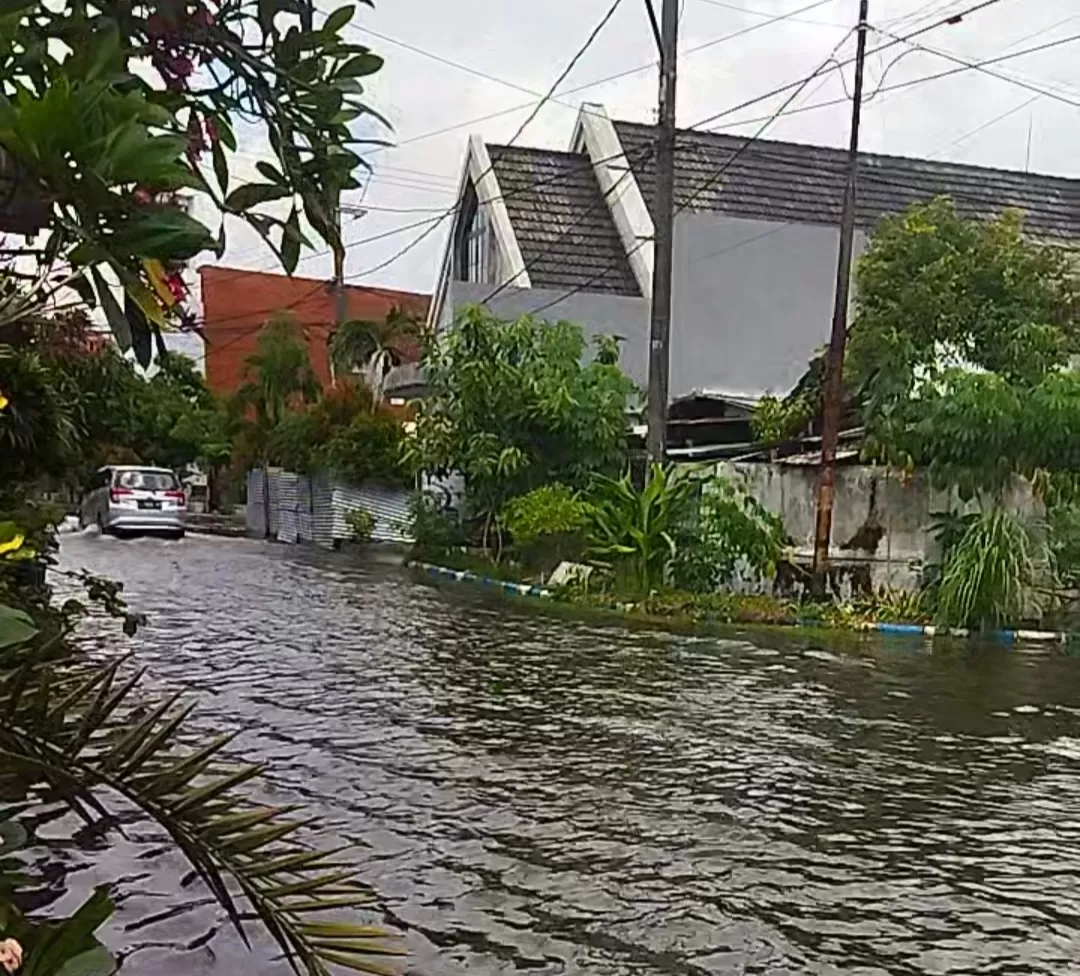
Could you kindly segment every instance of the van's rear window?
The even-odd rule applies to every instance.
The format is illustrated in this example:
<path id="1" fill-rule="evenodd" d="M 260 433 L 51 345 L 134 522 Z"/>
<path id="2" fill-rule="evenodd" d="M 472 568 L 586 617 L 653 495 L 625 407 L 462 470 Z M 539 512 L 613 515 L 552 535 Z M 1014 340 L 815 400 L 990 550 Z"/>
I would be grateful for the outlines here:
<path id="1" fill-rule="evenodd" d="M 116 486 L 137 490 L 161 491 L 174 489 L 178 486 L 175 476 L 169 472 L 135 470 L 117 472 Z"/>

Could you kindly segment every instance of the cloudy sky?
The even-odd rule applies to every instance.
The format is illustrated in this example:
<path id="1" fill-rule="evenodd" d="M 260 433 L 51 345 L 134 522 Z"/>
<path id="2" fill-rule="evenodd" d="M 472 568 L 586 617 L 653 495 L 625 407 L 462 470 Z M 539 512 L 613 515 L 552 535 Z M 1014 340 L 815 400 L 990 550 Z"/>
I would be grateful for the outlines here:
<path id="1" fill-rule="evenodd" d="M 361 6 L 350 30 L 387 60 L 383 71 L 370 81 L 369 100 L 395 127 L 384 136 L 396 146 L 372 154 L 373 175 L 362 201 L 367 212 L 346 225 L 347 271 L 352 282 L 429 292 L 434 285 L 448 220 L 398 260 L 389 259 L 431 227 L 432 220 L 452 205 L 468 134 L 476 131 L 492 142 L 508 140 L 609 8 L 613 0 L 455 0 L 378 0 L 375 9 Z M 973 70 L 879 94 L 865 106 L 863 145 L 867 150 L 1080 177 L 1080 45 L 1079 41 L 997 64 L 990 69 L 1012 81 Z M 855 0 L 793 0 L 682 0 L 678 123 L 685 128 L 814 71 L 843 40 L 837 58 L 854 54 Z M 646 122 L 654 118 L 656 94 L 655 48 L 643 0 L 624 0 L 609 23 L 560 88 L 520 138 L 518 143 L 565 149 L 581 101 L 601 102 L 612 117 Z M 955 25 L 940 27 L 917 38 L 920 44 L 970 61 L 987 60 L 1080 34 L 1078 0 L 999 0 Z M 870 0 L 871 24 L 902 35 L 975 5 L 978 0 Z M 843 104 L 786 115 L 769 128 L 767 137 L 837 146 L 846 144 L 849 107 Z M 895 60 L 906 47 L 898 44 L 868 59 L 867 92 L 873 92 L 887 69 L 886 88 L 946 71 L 957 63 L 917 50 Z M 233 233 L 223 265 L 274 270 L 274 257 L 247 234 Z M 851 67 L 814 81 L 792 107 L 837 101 L 851 85 Z M 713 122 L 731 132 L 751 135 L 783 99 L 782 95 Z M 331 274 L 328 256 L 303 257 L 297 274 L 319 278 Z M 880 33 L 870 37 L 870 50 L 890 40 Z M 246 162 L 253 163 L 259 146 L 252 140 Z M 793 14 L 788 20 L 768 23 L 779 14 Z"/>

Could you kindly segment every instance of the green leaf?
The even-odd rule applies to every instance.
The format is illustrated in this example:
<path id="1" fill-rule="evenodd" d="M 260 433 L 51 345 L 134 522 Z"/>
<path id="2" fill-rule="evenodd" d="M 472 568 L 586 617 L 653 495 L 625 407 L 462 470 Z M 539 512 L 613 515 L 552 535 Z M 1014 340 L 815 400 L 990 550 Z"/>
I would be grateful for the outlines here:
<path id="1" fill-rule="evenodd" d="M 33 620 L 25 613 L 10 606 L 0 605 L 0 649 L 24 643 L 32 638 L 38 633 L 38 629 Z"/>
<path id="2" fill-rule="evenodd" d="M 366 76 L 376 73 L 383 67 L 384 62 L 382 58 L 374 53 L 369 52 L 354 57 L 345 62 L 338 70 L 335 75 L 336 78 L 354 78 Z"/>
<path id="3" fill-rule="evenodd" d="M 227 197 L 225 201 L 226 208 L 231 211 L 240 213 L 245 212 L 260 204 L 287 197 L 292 195 L 292 190 L 287 186 L 268 184 L 245 184 L 232 191 Z"/>
<path id="4" fill-rule="evenodd" d="M 28 837 L 27 831 L 18 821 L 8 820 L 0 823 L 0 854 L 5 856 L 18 851 L 26 845 Z"/>
<path id="5" fill-rule="evenodd" d="M 117 970 L 117 964 L 115 960 L 106 948 L 101 945 L 85 952 L 65 962 L 57 972 L 55 976 L 112 976 Z"/>
<path id="6" fill-rule="evenodd" d="M 97 267 L 92 267 L 91 274 L 96 288 L 99 301 L 106 315 L 106 319 L 121 350 L 125 352 L 132 347 L 132 332 L 128 320 L 122 311 L 112 290 Z"/>
<path id="7" fill-rule="evenodd" d="M 297 266 L 303 237 L 300 229 L 298 212 L 294 206 L 284 227 L 281 248 L 282 265 L 288 274 L 293 274 Z"/>
<path id="8" fill-rule="evenodd" d="M 212 145 L 212 160 L 216 178 L 222 194 L 228 194 L 229 177 L 228 162 L 223 147 L 222 142 L 219 140 Z"/>
<path id="9" fill-rule="evenodd" d="M 289 184 L 282 173 L 270 163 L 263 161 L 256 162 L 256 169 L 265 177 L 273 183 L 284 186 Z"/>
<path id="10" fill-rule="evenodd" d="M 163 207 L 155 209 L 143 208 L 118 227 L 110 240 L 115 253 L 141 258 L 154 258 L 165 261 L 174 260 L 188 260 L 200 252 L 214 247 L 214 241 L 205 225 L 186 213 L 172 208 Z"/>
<path id="11" fill-rule="evenodd" d="M 323 33 L 337 34 L 346 25 L 350 22 L 355 13 L 355 7 L 351 5 L 347 5 L 339 8 L 328 15 L 322 27 Z"/>

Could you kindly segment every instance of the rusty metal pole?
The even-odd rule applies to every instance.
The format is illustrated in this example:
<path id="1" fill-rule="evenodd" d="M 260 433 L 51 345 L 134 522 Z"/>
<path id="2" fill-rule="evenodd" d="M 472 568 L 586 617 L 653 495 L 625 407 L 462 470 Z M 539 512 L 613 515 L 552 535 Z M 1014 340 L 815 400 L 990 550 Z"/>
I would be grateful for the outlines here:
<path id="1" fill-rule="evenodd" d="M 868 0 L 860 0 L 851 129 L 848 157 L 848 170 L 842 211 L 837 273 L 830 341 L 827 355 L 823 395 L 821 460 L 818 486 L 813 565 L 812 592 L 818 598 L 824 597 L 826 590 L 835 487 L 835 459 L 843 410 L 843 373 L 854 240 L 857 192 L 858 154 L 868 19 Z"/>
<path id="2" fill-rule="evenodd" d="M 651 314 L 647 401 L 647 453 L 650 463 L 661 463 L 665 460 L 670 358 L 671 303 L 672 283 L 676 114 L 677 50 L 679 0 L 664 0 L 661 14 L 659 108 L 656 166 L 654 269 Z"/>

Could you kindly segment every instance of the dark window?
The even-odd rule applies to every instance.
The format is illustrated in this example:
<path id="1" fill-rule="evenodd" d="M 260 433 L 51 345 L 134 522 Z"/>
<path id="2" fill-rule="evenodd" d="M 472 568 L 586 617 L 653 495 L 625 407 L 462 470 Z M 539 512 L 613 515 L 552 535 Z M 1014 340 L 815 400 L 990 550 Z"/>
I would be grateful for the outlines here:
<path id="1" fill-rule="evenodd" d="M 461 211 L 461 218 L 455 231 L 454 252 L 454 280 L 483 283 L 493 283 L 497 275 L 494 242 L 486 211 L 479 207 L 475 189 L 470 183 L 466 190 Z"/>

